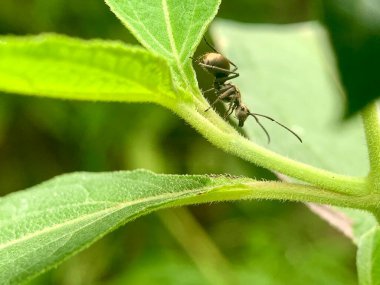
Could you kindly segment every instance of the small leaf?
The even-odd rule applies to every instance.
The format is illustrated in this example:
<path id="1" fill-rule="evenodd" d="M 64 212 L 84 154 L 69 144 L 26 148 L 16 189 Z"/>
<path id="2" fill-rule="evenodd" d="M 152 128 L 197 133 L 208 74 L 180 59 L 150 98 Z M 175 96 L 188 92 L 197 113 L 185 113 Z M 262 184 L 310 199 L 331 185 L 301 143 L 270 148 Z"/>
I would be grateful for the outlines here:
<path id="1" fill-rule="evenodd" d="M 156 0 L 143 1 L 139 0 L 104 0 L 111 8 L 111 9 L 122 22 L 146 48 L 165 57 L 171 64 L 177 76 L 178 81 L 182 87 L 197 92 L 197 84 L 191 62 L 189 58 L 194 52 L 209 24 L 216 14 L 221 0 L 184 0 L 180 1 L 174 0 L 164 0 L 160 1 Z"/>
<path id="2" fill-rule="evenodd" d="M 66 99 L 135 102 L 153 102 L 165 105 L 174 100 L 176 96 L 173 89 L 170 71 L 164 59 L 159 58 L 140 48 L 128 46 L 118 42 L 96 40 L 86 41 L 57 35 L 47 34 L 45 35 L 24 37 L 4 36 L 0 37 L 0 90 L 29 95 L 35 95 Z"/>
<path id="3" fill-rule="evenodd" d="M 357 264 L 359 280 L 360 285 L 380 285 L 380 229 L 377 225 L 376 227 L 374 227 L 359 239 L 358 247 L 357 260 Z"/>
<path id="4" fill-rule="evenodd" d="M 158 175 L 148 171 L 139 170 L 130 172 L 100 173 L 96 174 L 86 173 L 79 173 L 60 176 L 25 191 L 22 191 L 0 198 L 0 279 L 2 284 L 18 284 L 46 270 L 59 263 L 69 256 L 82 249 L 116 228 L 137 217 L 158 209 L 179 203 L 184 200 L 215 189 L 220 190 L 234 183 L 240 183 L 248 179 L 229 179 L 222 176 L 213 178 L 205 176 Z"/>
<path id="5" fill-rule="evenodd" d="M 379 82 L 380 66 L 380 0 L 323 0 L 323 20 L 329 31 L 330 36 L 336 55 L 342 82 L 346 90 L 347 98 L 348 96 L 346 114 L 351 115 L 360 110 L 365 106 L 380 96 L 380 86 Z"/>

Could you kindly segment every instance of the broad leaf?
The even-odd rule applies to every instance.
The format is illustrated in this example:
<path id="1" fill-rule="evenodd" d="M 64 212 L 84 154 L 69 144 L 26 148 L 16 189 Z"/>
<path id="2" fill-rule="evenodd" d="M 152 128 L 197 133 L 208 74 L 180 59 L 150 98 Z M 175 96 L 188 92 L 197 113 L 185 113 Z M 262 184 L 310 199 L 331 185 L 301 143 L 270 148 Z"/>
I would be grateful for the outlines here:
<path id="1" fill-rule="evenodd" d="M 0 90 L 22 94 L 46 96 L 55 98 L 106 101 L 145 102 L 152 102 L 167 105 L 175 99 L 169 68 L 164 60 L 140 48 L 128 46 L 118 42 L 95 40 L 88 41 L 50 34 L 25 37 L 0 36 Z"/>
<path id="2" fill-rule="evenodd" d="M 380 285 L 380 229 L 378 226 L 369 231 L 359 239 L 358 247 L 357 262 L 359 281 L 360 285 Z"/>
<path id="3" fill-rule="evenodd" d="M 58 177 L 26 190 L 17 192 L 0 198 L 0 280 L 6 284 L 17 284 L 51 268 L 116 228 L 137 217 L 162 208 L 200 203 L 240 199 L 273 199 L 299 201 L 306 198 L 316 202 L 334 201 L 340 204 L 343 200 L 349 205 L 356 205 L 355 200 L 347 196 L 332 193 L 310 186 L 267 181 L 256 181 L 252 179 L 234 177 L 198 175 L 158 175 L 148 171 L 138 170 L 109 173 L 75 173 Z"/>
<path id="4" fill-rule="evenodd" d="M 172 0 L 164 0 L 160 1 L 156 0 L 143 1 L 139 0 L 104 0 L 115 14 L 147 49 L 163 56 L 168 59 L 175 72 L 178 81 L 182 87 L 198 93 L 197 85 L 190 57 L 194 52 L 209 24 L 216 14 L 221 0 L 184 0 L 180 1 Z"/>
<path id="5" fill-rule="evenodd" d="M 246 122 L 244 129 L 254 141 L 274 151 L 299 161 L 342 174 L 358 176 L 367 174 L 369 169 L 364 134 L 359 117 L 353 118 L 350 122 L 341 123 L 340 118 L 343 111 L 343 101 L 334 82 L 334 74 L 329 55 L 325 51 L 326 39 L 320 26 L 316 23 L 312 23 L 285 25 L 266 25 L 238 24 L 226 21 L 218 21 L 211 27 L 215 35 L 216 43 L 224 43 L 220 46 L 223 51 L 239 68 L 240 77 L 233 80 L 240 89 L 243 101 L 251 111 L 270 116 L 292 129 L 302 137 L 304 143 L 300 144 L 294 136 L 279 126 L 263 118 L 259 118 L 271 135 L 272 141 L 268 146 L 266 136 L 251 116 Z"/>
<path id="6" fill-rule="evenodd" d="M 376 0 L 323 0 L 323 19 L 329 31 L 330 36 L 336 55 L 342 81 L 347 93 L 347 113 L 351 115 L 361 109 L 369 103 L 380 97 L 380 86 L 379 82 L 380 64 L 380 1 Z"/>
<path id="7" fill-rule="evenodd" d="M 380 232 L 378 222 L 374 216 L 366 212 L 353 209 L 338 209 L 348 216 L 351 221 L 353 236 L 353 241 L 358 248 L 357 251 L 357 258 L 356 262 L 358 274 L 359 282 L 360 285 L 371 285 L 380 284 Z"/>
<path id="8" fill-rule="evenodd" d="M 180 203 L 185 200 L 216 189 L 220 191 L 232 184 L 239 184 L 247 179 L 230 179 L 222 177 L 162 175 L 157 175 L 151 172 L 141 171 L 90 174 L 92 173 L 80 173 L 60 176 L 25 191 L 19 192 L 0 198 L 0 279 L 2 284 L 17 284 L 57 264 L 67 257 L 87 246 L 114 229 L 130 220 L 160 208 Z"/>

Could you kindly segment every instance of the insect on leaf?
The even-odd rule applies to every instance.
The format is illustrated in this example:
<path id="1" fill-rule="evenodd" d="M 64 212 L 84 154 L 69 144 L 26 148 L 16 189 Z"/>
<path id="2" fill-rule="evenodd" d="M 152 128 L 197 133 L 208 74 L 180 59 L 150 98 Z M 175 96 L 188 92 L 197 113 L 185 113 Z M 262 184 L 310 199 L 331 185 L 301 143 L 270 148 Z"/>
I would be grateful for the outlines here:
<path id="1" fill-rule="evenodd" d="M 182 87 L 186 89 L 198 92 L 198 89 L 190 57 L 194 52 L 209 24 L 215 16 L 221 0 L 185 0 L 181 1 L 171 0 L 150 0 L 146 1 L 136 0 L 105 0 L 112 10 L 122 22 L 147 49 L 163 56 L 169 61 L 176 75 L 177 80 Z"/>

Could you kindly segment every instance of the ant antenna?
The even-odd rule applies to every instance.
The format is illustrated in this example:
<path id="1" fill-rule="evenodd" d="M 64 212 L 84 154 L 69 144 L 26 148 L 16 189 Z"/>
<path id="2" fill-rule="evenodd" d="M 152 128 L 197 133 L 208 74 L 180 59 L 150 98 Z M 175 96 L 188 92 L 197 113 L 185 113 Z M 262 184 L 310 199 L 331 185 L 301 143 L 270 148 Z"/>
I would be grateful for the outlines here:
<path id="1" fill-rule="evenodd" d="M 284 125 L 280 123 L 274 119 L 268 116 L 256 113 L 249 113 L 249 115 L 253 116 L 260 125 L 261 125 L 258 121 L 256 117 L 256 116 L 260 116 L 268 119 L 271 120 L 271 121 L 276 123 L 290 132 L 302 143 L 302 139 L 293 131 Z M 266 130 L 265 132 L 267 133 Z"/>
<path id="2" fill-rule="evenodd" d="M 203 39 L 208 46 L 215 52 L 219 54 L 222 54 L 214 48 L 207 40 L 205 36 L 203 36 Z M 237 66 L 231 61 L 227 58 L 225 59 L 237 69 Z"/>
<path id="3" fill-rule="evenodd" d="M 220 52 L 215 49 L 207 40 L 205 36 L 204 35 L 203 39 L 208 46 L 215 52 L 220 54 Z"/>
<path id="4" fill-rule="evenodd" d="M 268 141 L 268 145 L 270 143 L 271 139 L 270 140 L 270 136 L 269 134 L 265 128 L 261 123 L 254 113 L 249 113 L 249 115 L 253 116 L 256 121 L 258 124 L 262 129 L 265 133 L 267 137 Z"/>

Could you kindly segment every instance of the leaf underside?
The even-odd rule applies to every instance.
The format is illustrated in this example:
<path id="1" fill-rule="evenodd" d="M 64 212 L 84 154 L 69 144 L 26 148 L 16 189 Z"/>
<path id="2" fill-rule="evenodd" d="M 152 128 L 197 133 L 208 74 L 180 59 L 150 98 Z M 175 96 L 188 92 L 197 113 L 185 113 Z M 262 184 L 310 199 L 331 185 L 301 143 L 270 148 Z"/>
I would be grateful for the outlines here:
<path id="1" fill-rule="evenodd" d="M 47 270 L 95 241 L 114 229 L 137 217 L 161 208 L 172 206 L 192 197 L 211 191 L 216 188 L 220 189 L 246 180 L 221 177 L 170 175 L 158 175 L 148 171 L 137 170 L 108 173 L 78 173 L 60 176 L 29 189 L 0 198 L 0 280 L 6 284 L 16 284 L 29 279 L 37 274 Z"/>
<path id="2" fill-rule="evenodd" d="M 377 225 L 376 227 L 374 227 L 360 238 L 358 243 L 357 264 L 359 279 L 359 285 L 379 285 L 380 283 L 380 229 Z"/>
<path id="3" fill-rule="evenodd" d="M 77 100 L 139 102 L 152 102 L 164 104 L 175 97 L 169 68 L 164 59 L 159 58 L 141 48 L 129 46 L 118 42 L 99 40 L 82 40 L 54 34 L 24 37 L 6 36 L 0 37 L 0 90 L 16 93 L 51 97 L 56 98 Z"/>

